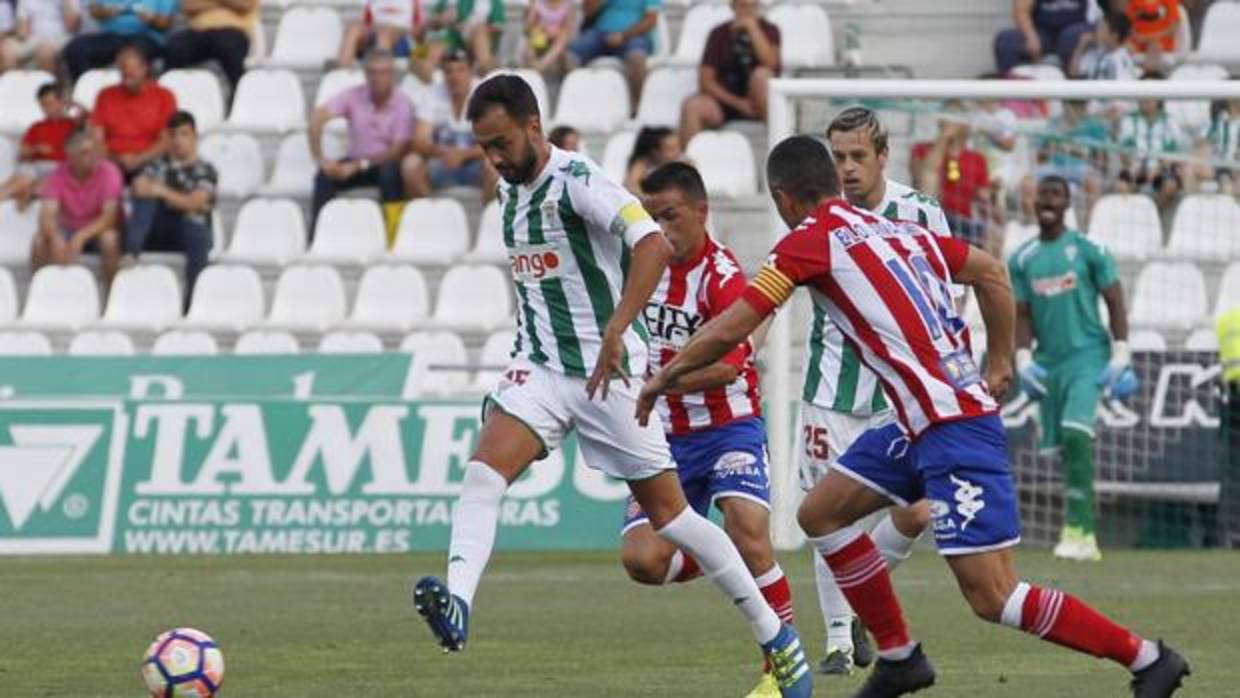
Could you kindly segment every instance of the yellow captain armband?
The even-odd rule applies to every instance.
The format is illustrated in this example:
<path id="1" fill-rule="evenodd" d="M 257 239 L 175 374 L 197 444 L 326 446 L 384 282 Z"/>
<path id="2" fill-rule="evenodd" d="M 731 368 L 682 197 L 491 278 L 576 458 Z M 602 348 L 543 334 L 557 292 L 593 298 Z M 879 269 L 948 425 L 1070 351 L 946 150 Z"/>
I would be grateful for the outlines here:
<path id="1" fill-rule="evenodd" d="M 786 275 L 774 266 L 764 265 L 751 282 L 751 286 L 757 290 L 774 305 L 782 305 L 792 294 L 795 289 L 795 283 Z"/>

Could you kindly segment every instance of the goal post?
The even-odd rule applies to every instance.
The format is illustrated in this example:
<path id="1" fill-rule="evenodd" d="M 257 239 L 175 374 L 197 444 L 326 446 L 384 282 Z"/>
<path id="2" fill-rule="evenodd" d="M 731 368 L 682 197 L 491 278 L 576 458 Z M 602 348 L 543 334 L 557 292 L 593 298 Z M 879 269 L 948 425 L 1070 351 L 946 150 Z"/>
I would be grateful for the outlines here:
<path id="1" fill-rule="evenodd" d="M 1191 461 L 1215 458 L 1202 435 L 1218 429 L 1217 405 L 1206 404 L 1217 356 L 1196 340 L 1214 315 L 1218 294 L 1229 292 L 1230 263 L 1240 282 L 1240 253 L 1226 253 L 1227 243 L 1220 245 L 1221 256 L 1194 246 L 1180 257 L 1165 247 L 1177 245 L 1180 219 L 1171 220 L 1191 194 L 1219 194 L 1213 179 L 1196 190 L 1181 192 L 1174 208 L 1161 210 L 1163 229 L 1155 250 L 1125 251 L 1120 263 L 1131 318 L 1134 293 L 1131 281 L 1144 282 L 1148 264 L 1188 264 L 1200 269 L 1206 306 L 1192 323 L 1178 324 L 1175 317 L 1155 319 L 1167 322 L 1170 348 L 1161 354 L 1138 352 L 1137 359 L 1144 367 L 1141 405 L 1108 404 L 1100 411 L 1095 495 L 1100 507 L 1121 508 L 1128 528 L 1144 526 L 1152 510 L 1164 506 L 1176 508 L 1171 517 L 1218 501 L 1218 475 L 1205 468 L 1192 471 Z M 892 150 L 933 135 L 927 124 L 944 117 L 942 105 L 948 101 L 1036 103 L 1056 114 L 1069 102 L 1110 110 L 1108 118 L 1115 118 L 1124 104 L 1134 107 L 1142 100 L 1163 100 L 1176 117 L 1195 120 L 1184 128 L 1190 147 L 1205 138 L 1203 114 L 1212 119 L 1220 104 L 1236 103 L 1235 129 L 1240 130 L 1240 81 L 1182 80 L 1103 81 L 1033 80 L 934 80 L 778 78 L 769 82 L 768 149 L 797 132 L 823 138 L 830 117 L 845 107 L 862 102 L 912 125 L 892 137 Z M 797 411 L 805 319 L 788 310 L 776 315 L 766 343 L 765 387 L 772 467 L 773 539 L 780 550 L 798 547 L 805 540 L 796 523 L 795 511 L 802 497 L 797 478 Z M 1055 465 L 1013 439 L 1022 510 L 1028 540 L 1044 545 L 1059 524 L 1061 478 Z M 1234 168 L 1240 179 L 1240 161 L 1192 147 L 1175 152 L 1136 152 L 1116 142 L 1078 142 L 1073 145 L 1103 160 L 1133 162 L 1149 157 L 1182 163 L 1186 170 L 1218 173 L 1219 181 Z M 1015 132 L 1028 174 L 1038 171 L 1047 139 L 1045 115 L 1022 121 Z M 1015 414 L 1011 400 L 1004 409 L 1005 424 L 1031 426 L 1036 408 L 1025 402 Z M 1208 212 L 1219 228 L 1240 237 L 1240 222 Z M 770 246 L 787 230 L 771 207 Z M 1197 298 L 1178 283 L 1167 288 L 1168 295 Z M 1071 222 L 1092 214 L 1094 207 L 1077 206 Z M 912 184 L 906 175 L 889 167 L 888 178 Z M 1186 458 L 1167 455 L 1176 448 L 1190 450 Z M 1015 229 L 1017 216 L 1010 216 L 1005 229 Z M 1024 220 L 1024 233 L 1037 227 Z M 1169 474 L 1164 462 L 1181 469 Z M 945 115 L 967 121 L 969 115 Z M 1124 544 L 1142 544 L 1128 537 Z"/>

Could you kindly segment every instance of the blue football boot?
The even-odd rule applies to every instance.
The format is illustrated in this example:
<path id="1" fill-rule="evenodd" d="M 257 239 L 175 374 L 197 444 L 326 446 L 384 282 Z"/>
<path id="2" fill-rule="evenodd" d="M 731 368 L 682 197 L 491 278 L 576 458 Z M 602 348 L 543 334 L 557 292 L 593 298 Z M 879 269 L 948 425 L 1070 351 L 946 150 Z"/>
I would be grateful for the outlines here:
<path id="1" fill-rule="evenodd" d="M 813 693 L 812 680 L 812 672 L 804 654 L 797 631 L 790 624 L 783 624 L 777 636 L 762 647 L 771 665 L 771 671 L 779 686 L 780 693 L 783 698 L 811 698 Z"/>
<path id="2" fill-rule="evenodd" d="M 432 633 L 446 652 L 457 652 L 463 650 L 467 641 L 469 609 L 468 605 L 463 599 L 450 593 L 445 584 L 435 577 L 427 576 L 418 581 L 414 588 L 413 597 L 415 609 L 423 617 Z"/>

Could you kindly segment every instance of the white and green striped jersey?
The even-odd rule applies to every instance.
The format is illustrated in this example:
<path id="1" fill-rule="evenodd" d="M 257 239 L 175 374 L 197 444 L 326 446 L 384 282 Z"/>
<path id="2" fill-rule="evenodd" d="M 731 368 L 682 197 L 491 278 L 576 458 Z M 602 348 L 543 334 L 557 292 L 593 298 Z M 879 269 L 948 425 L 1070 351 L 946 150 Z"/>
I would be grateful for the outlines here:
<path id="1" fill-rule="evenodd" d="M 1234 117 L 1228 112 L 1224 110 L 1216 116 L 1200 135 L 1210 144 L 1213 157 L 1235 163 L 1240 163 L 1240 117 Z"/>
<path id="2" fill-rule="evenodd" d="M 622 294 L 629 249 L 645 236 L 660 230 L 635 197 L 610 179 L 596 163 L 581 155 L 552 148 L 548 163 L 532 182 L 520 186 L 501 181 L 498 188 L 504 240 L 508 252 L 517 299 L 517 330 L 513 355 L 571 376 L 586 377 L 594 369 L 603 333 Z M 647 358 L 646 329 L 637 320 L 624 336 L 628 375 L 643 375 Z"/>
<path id="3" fill-rule="evenodd" d="M 805 378 L 802 399 L 819 407 L 857 416 L 869 416 L 889 409 L 881 385 L 873 372 L 861 363 L 854 349 L 844 342 L 844 336 L 815 303 L 813 311 L 813 320 L 807 342 Z M 902 184 L 886 179 L 884 197 L 874 212 L 889 219 L 915 222 L 939 235 L 949 237 L 951 233 L 944 212 L 936 199 Z"/>
<path id="4" fill-rule="evenodd" d="M 1121 146 L 1135 150 L 1138 156 L 1145 158 L 1164 152 L 1178 152 L 1187 149 L 1187 135 L 1170 119 L 1165 111 L 1161 111 L 1153 118 L 1148 118 L 1139 111 L 1135 111 L 1121 118 L 1118 131 L 1118 141 Z"/>

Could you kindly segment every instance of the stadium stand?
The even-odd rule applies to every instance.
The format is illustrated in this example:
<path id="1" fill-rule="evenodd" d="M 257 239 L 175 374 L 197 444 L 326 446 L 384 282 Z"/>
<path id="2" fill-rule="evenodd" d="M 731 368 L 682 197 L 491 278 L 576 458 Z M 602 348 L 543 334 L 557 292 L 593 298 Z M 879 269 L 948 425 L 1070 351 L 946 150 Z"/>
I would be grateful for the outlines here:
<path id="1" fill-rule="evenodd" d="M 28 331 L 0 331 L 0 355 L 7 356 L 25 356 L 48 355 L 53 353 L 50 340 L 44 335 L 38 332 Z"/>
<path id="2" fill-rule="evenodd" d="M 234 353 L 240 355 L 271 354 L 295 354 L 300 353 L 300 345 L 297 339 L 291 333 L 283 331 L 249 331 L 239 337 L 234 348 Z"/>
<path id="3" fill-rule="evenodd" d="M 478 332 L 498 329 L 512 322 L 512 304 L 509 291 L 509 280 L 497 267 L 485 265 L 463 265 L 451 268 L 443 277 L 436 293 L 437 299 L 432 320 L 437 327 Z"/>
<path id="4" fill-rule="evenodd" d="M 238 215 L 228 250 L 220 256 L 220 261 L 257 266 L 282 266 L 305 253 L 307 238 L 303 212 L 296 202 L 290 199 L 251 199 L 243 205 Z"/>
<path id="5" fill-rule="evenodd" d="M 263 323 L 266 328 L 306 332 L 321 332 L 341 322 L 346 316 L 347 302 L 344 284 L 338 271 L 332 267 L 320 265 L 294 265 L 283 270 L 278 280 L 269 316 Z"/>
<path id="6" fill-rule="evenodd" d="M 582 131 L 608 132 L 627 121 L 631 112 L 628 90 L 623 75 L 613 70 L 602 68 L 583 68 L 571 72 L 563 81 L 553 123 L 558 124 L 569 124 Z"/>
<path id="7" fill-rule="evenodd" d="M 155 340 L 150 351 L 151 355 L 164 356 L 210 356 L 219 354 L 219 346 L 215 338 L 207 332 L 199 330 L 173 330 L 159 335 Z"/>
<path id="8" fill-rule="evenodd" d="M 243 77 L 237 88 L 226 126 L 235 130 L 254 133 L 269 132 L 284 132 L 304 129 L 306 124 L 305 96 L 300 82 L 292 71 L 275 69 L 271 70 L 249 70 Z"/>
<path id="9" fill-rule="evenodd" d="M 261 322 L 265 312 L 265 292 L 258 273 L 252 267 L 241 265 L 218 264 L 209 266 L 200 276 L 197 282 L 197 289 L 185 318 L 179 323 L 179 327 L 225 332 L 239 332 L 243 329 Z"/>
<path id="10" fill-rule="evenodd" d="M 322 336 L 317 348 L 318 353 L 329 354 L 348 354 L 381 353 L 383 349 L 383 341 L 373 333 L 362 331 L 330 331 Z"/>
<path id="11" fill-rule="evenodd" d="M 177 278 L 170 268 L 160 265 L 144 264 L 123 269 L 116 275 L 102 316 L 97 325 L 110 329 L 155 333 L 167 327 L 180 319 L 183 311 L 183 304 L 181 288 Z"/>
<path id="12" fill-rule="evenodd" d="M 447 265 L 463 257 L 469 248 L 469 232 L 466 211 L 459 201 L 449 198 L 415 200 L 406 205 L 401 218 L 392 249 L 392 257 L 401 261 L 424 265 Z"/>
<path id="13" fill-rule="evenodd" d="M 407 333 L 429 316 L 429 293 L 424 275 L 418 268 L 408 265 L 382 265 L 369 267 L 363 274 L 359 283 L 352 311 L 342 324 L 344 328 L 390 333 L 394 332 Z"/>
<path id="14" fill-rule="evenodd" d="M 386 239 L 382 213 L 377 203 L 369 199 L 353 198 L 338 198 L 328 202 L 320 213 L 315 226 L 315 235 L 306 256 L 308 261 L 344 265 L 362 265 L 380 258 L 386 253 Z"/>
<path id="15" fill-rule="evenodd" d="M 180 109 L 190 112 L 195 118 L 199 132 L 206 133 L 217 128 L 225 119 L 224 99 L 218 79 L 210 71 L 202 69 L 179 69 L 165 72 L 159 78 L 159 83 L 173 93 Z"/>
<path id="16" fill-rule="evenodd" d="M 1212 3 L 1206 12 L 1195 58 L 1216 61 L 1223 63 L 1240 63 L 1240 45 L 1235 38 L 1240 35 L 1240 3 L 1219 1 Z"/>
<path id="17" fill-rule="evenodd" d="M 1160 218 L 1155 204 L 1149 197 L 1139 194 L 1113 194 L 1102 197 L 1094 207 L 1090 221 L 1089 234 L 1091 238 L 1106 246 L 1119 260 L 1145 260 L 1162 247 L 1162 234 Z"/>
<path id="18" fill-rule="evenodd" d="M 469 385 L 469 372 L 463 368 L 469 362 L 463 339 L 456 333 L 445 331 L 431 332 L 415 332 L 405 337 L 400 344 L 400 351 L 411 352 L 414 356 L 412 386 L 418 394 L 450 394 L 459 392 Z"/>
<path id="19" fill-rule="evenodd" d="M 19 324 L 27 329 L 54 330 L 75 330 L 99 319 L 100 303 L 98 285 L 91 271 L 82 266 L 46 266 L 35 272 L 29 287 L 24 308 Z"/>
<path id="20" fill-rule="evenodd" d="M 70 355 L 89 356 L 133 356 L 136 352 L 135 345 L 128 335 L 123 332 L 114 330 L 88 330 L 76 334 L 71 341 L 66 352 Z"/>
<path id="21" fill-rule="evenodd" d="M 1143 267 L 1137 278 L 1129 319 L 1133 326 L 1186 332 L 1203 322 L 1207 316 L 1207 295 L 1205 279 L 1197 266 L 1181 262 L 1151 262 Z M 1167 293 L 1170 288 L 1176 289 L 1176 293 Z"/>
<path id="22" fill-rule="evenodd" d="M 705 131 L 696 135 L 686 148 L 686 156 L 698 166 L 709 194 L 733 197 L 751 196 L 758 193 L 758 183 L 752 148 L 746 137 L 734 131 Z"/>
<path id="23" fill-rule="evenodd" d="M 318 67 L 328 60 L 334 57 L 343 35 L 343 27 L 339 14 L 331 7 L 303 7 L 290 8 L 282 14 L 269 58 L 264 63 L 270 67 L 311 68 Z"/>
<path id="24" fill-rule="evenodd" d="M 781 42 L 781 63 L 787 69 L 810 68 L 822 68 L 834 65 L 835 57 L 830 21 L 823 7 L 812 3 L 790 4 L 785 3 L 776 6 L 768 12 L 766 18 L 780 28 Z"/>

